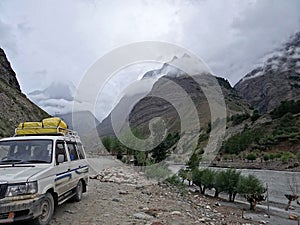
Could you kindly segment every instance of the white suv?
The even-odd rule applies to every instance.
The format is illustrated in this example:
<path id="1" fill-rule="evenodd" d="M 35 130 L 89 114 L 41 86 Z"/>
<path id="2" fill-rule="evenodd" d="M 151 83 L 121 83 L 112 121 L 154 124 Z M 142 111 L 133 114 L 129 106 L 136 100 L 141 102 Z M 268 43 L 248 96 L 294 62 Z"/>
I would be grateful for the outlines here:
<path id="1" fill-rule="evenodd" d="M 70 134 L 61 136 L 57 135 L 37 135 L 5 138 L 0 140 L 0 223 L 8 223 L 16 221 L 33 220 L 33 224 L 40 225 L 45 225 L 49 223 L 52 217 L 55 207 L 69 199 L 72 198 L 76 201 L 80 201 L 82 197 L 82 193 L 87 191 L 89 166 L 86 159 L 84 150 L 78 135 Z"/>

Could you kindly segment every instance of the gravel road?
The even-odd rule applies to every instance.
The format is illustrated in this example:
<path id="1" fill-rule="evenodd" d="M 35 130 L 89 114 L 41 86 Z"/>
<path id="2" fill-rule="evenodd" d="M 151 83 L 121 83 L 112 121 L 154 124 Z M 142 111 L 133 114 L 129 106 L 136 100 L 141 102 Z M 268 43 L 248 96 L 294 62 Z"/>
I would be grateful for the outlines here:
<path id="1" fill-rule="evenodd" d="M 260 209 L 254 214 L 249 211 L 245 211 L 244 218 L 241 217 L 242 213 L 242 208 L 248 208 L 248 206 L 238 203 L 230 204 L 220 199 L 216 199 L 181 189 L 171 187 L 165 184 L 157 184 L 148 180 L 128 166 L 121 163 L 113 158 L 105 157 L 98 159 L 88 159 L 92 168 L 91 173 L 91 178 L 89 184 L 88 193 L 84 194 L 81 202 L 74 202 L 70 201 L 57 207 L 51 225 L 158 225 L 185 225 L 194 224 L 225 225 L 255 225 L 259 224 L 286 225 L 297 225 L 297 221 L 288 220 L 285 214 L 280 211 L 273 211 L 270 218 L 265 218 L 265 209 Z"/>

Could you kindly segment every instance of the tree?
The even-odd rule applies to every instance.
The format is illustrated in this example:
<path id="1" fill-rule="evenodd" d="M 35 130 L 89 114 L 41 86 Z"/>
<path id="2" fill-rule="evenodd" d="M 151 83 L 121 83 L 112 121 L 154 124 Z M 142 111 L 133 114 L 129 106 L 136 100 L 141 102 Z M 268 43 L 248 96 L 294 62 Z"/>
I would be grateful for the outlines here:
<path id="1" fill-rule="evenodd" d="M 207 168 L 202 170 L 202 191 L 203 193 L 201 194 L 205 194 L 205 190 L 208 189 L 212 189 L 214 187 L 215 181 L 214 182 L 215 178 L 216 172 L 210 169 Z"/>
<path id="2" fill-rule="evenodd" d="M 253 175 L 249 175 L 247 176 L 240 176 L 240 177 L 237 188 L 237 192 L 245 197 L 245 198 L 250 204 L 250 210 L 255 210 L 257 203 L 261 201 L 265 200 L 263 194 L 265 191 L 265 190 L 261 182 L 258 178 Z"/>
<path id="3" fill-rule="evenodd" d="M 111 152 L 112 150 L 112 142 L 113 142 L 111 137 L 107 136 L 103 137 L 101 141 L 102 141 L 102 143 L 108 152 Z"/>
<path id="4" fill-rule="evenodd" d="M 195 150 L 189 159 L 187 163 L 188 168 L 193 171 L 193 170 L 198 168 L 199 167 L 200 159 L 200 158 L 196 152 Z"/>
<path id="5" fill-rule="evenodd" d="M 225 189 L 224 184 L 225 186 L 225 182 L 223 182 L 225 175 L 225 171 L 218 171 L 217 173 L 216 171 L 214 182 L 214 186 L 215 192 L 214 197 L 217 198 L 218 198 L 220 193 L 224 191 Z"/>
<path id="6" fill-rule="evenodd" d="M 137 166 L 145 166 L 147 158 L 147 153 L 143 151 L 135 151 L 135 157 L 137 164 Z"/>
<path id="7" fill-rule="evenodd" d="M 202 178 L 203 171 L 199 170 L 199 168 L 194 168 L 196 169 L 192 170 L 192 179 L 193 183 L 199 187 L 200 189 L 200 193 L 203 194 L 204 192 L 202 188 L 203 180 L 203 176 Z"/>
<path id="8" fill-rule="evenodd" d="M 247 160 L 254 162 L 252 161 L 256 160 L 257 157 L 255 153 L 250 153 L 246 156 Z"/>
<path id="9" fill-rule="evenodd" d="M 177 143 L 180 138 L 179 133 L 171 134 L 169 133 L 165 139 L 164 139 L 162 143 L 161 143 L 156 147 L 152 150 L 152 157 L 155 161 L 157 163 L 162 161 L 166 159 L 170 153 L 170 148 Z"/>
<path id="10" fill-rule="evenodd" d="M 225 172 L 225 181 L 224 179 L 225 185 L 225 189 L 224 191 L 228 193 L 230 202 L 234 202 L 236 194 L 237 194 L 237 186 L 240 176 L 241 172 L 236 171 L 238 170 L 232 169 L 227 169 Z"/>

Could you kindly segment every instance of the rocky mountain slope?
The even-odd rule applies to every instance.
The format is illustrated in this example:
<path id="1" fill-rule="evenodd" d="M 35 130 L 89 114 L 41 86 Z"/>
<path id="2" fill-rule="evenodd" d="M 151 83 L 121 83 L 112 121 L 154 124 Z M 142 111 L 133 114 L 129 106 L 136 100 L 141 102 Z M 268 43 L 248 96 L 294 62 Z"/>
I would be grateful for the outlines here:
<path id="1" fill-rule="evenodd" d="M 3 50 L 0 47 L 0 137 L 10 136 L 14 133 L 14 129 L 19 122 L 28 121 L 39 121 L 44 118 L 49 116 L 47 113 L 34 104 L 21 92 L 19 83 L 18 82 L 15 73 L 11 67 L 9 62 Z"/>
<path id="2" fill-rule="evenodd" d="M 261 112 L 268 112 L 272 110 L 285 100 L 295 100 L 300 99 L 300 32 L 298 32 L 287 42 L 280 48 L 265 57 L 265 61 L 263 65 L 255 69 L 249 73 L 235 85 L 236 90 L 238 91 L 239 95 L 246 99 L 253 108 L 257 109 Z"/>
<path id="3" fill-rule="evenodd" d="M 128 104 L 128 96 L 125 95 L 105 120 L 102 121 L 98 127 L 99 136 L 113 135 L 114 133 L 111 123 L 111 115 L 113 114 L 117 119 L 116 123 L 124 123 L 124 121 L 120 121 L 119 117 L 125 113 L 128 113 L 128 116 L 131 127 L 138 128 L 144 133 L 148 133 L 149 131 L 148 125 L 151 120 L 160 116 L 165 121 L 167 129 L 171 132 L 178 131 L 180 128 L 182 119 L 179 118 L 178 111 L 174 107 L 181 105 L 182 108 L 186 117 L 190 119 L 191 110 L 190 106 L 184 107 L 189 97 L 192 100 L 193 104 L 196 108 L 202 129 L 210 122 L 211 116 L 210 108 L 206 97 L 202 90 L 203 87 L 210 85 L 208 81 L 199 81 L 195 80 L 199 76 L 189 76 L 182 71 L 176 68 L 171 68 L 166 62 L 160 69 L 147 72 L 143 77 L 143 79 L 151 78 L 156 75 L 160 77 L 154 84 L 150 92 L 144 97 L 143 97 L 133 105 Z M 226 104 L 228 116 L 239 113 L 246 113 L 250 111 L 247 104 L 245 102 L 230 85 L 224 78 L 216 78 L 222 90 Z M 181 94 L 174 90 L 176 85 L 182 88 L 184 94 Z M 190 126 L 194 126 L 196 122 L 189 119 Z M 189 56 L 183 55 L 183 60 Z M 199 130 L 201 127 L 195 127 L 195 130 Z M 178 61 L 178 58 L 173 59 Z"/>

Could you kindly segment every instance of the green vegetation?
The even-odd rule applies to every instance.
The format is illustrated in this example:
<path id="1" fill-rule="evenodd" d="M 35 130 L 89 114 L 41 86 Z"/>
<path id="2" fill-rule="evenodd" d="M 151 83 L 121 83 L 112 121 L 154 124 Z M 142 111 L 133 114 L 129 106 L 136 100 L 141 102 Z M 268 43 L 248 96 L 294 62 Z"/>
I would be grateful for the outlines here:
<path id="1" fill-rule="evenodd" d="M 286 113 L 290 113 L 295 114 L 300 112 L 300 100 L 296 101 L 294 100 L 290 100 L 292 101 L 285 101 L 281 102 L 280 106 L 279 106 L 276 108 L 270 113 L 273 119 L 279 118 L 286 114 Z"/>
<path id="2" fill-rule="evenodd" d="M 189 162 L 188 160 L 187 165 L 189 170 L 193 170 L 199 167 L 200 160 L 201 160 L 196 151 L 195 150 L 189 159 Z"/>
<path id="3" fill-rule="evenodd" d="M 261 116 L 258 110 L 254 110 L 252 116 L 251 117 L 251 121 L 254 122 Z"/>
<path id="4" fill-rule="evenodd" d="M 237 187 L 237 192 L 245 197 L 245 198 L 250 204 L 250 210 L 255 210 L 257 203 L 264 200 L 263 194 L 265 191 L 265 190 L 260 180 L 253 175 L 252 175 L 245 176 L 240 176 Z"/>
<path id="5" fill-rule="evenodd" d="M 271 157 L 270 158 L 270 154 L 264 153 L 263 158 L 265 162 L 269 161 Z"/>
<path id="6" fill-rule="evenodd" d="M 205 190 L 208 189 L 212 189 L 214 186 L 214 181 L 216 173 L 216 172 L 209 169 L 206 169 L 200 170 L 197 168 L 192 171 L 192 182 L 200 188 L 200 192 L 201 194 L 205 194 Z"/>
<path id="7" fill-rule="evenodd" d="M 245 120 L 251 117 L 250 116 L 248 113 L 244 113 L 246 114 L 237 114 L 233 115 L 230 117 L 230 121 L 232 121 L 232 125 L 234 126 L 240 124 Z"/>
<path id="8" fill-rule="evenodd" d="M 102 143 L 108 152 L 112 154 L 117 156 L 117 158 L 125 163 L 129 163 L 133 159 L 135 166 L 143 167 L 152 165 L 152 164 L 161 162 L 167 158 L 178 141 L 180 137 L 178 133 L 173 134 L 169 133 L 161 143 L 151 151 L 147 152 L 130 148 L 121 143 L 117 137 L 111 136 L 106 136 L 102 138 Z M 139 130 L 133 128 L 132 133 L 138 138 L 143 139 L 143 136 Z M 127 143 L 131 142 L 129 132 L 123 132 L 123 138 Z M 152 172 L 154 175 L 154 169 L 150 169 L 148 172 L 150 177 L 152 177 Z M 164 174 L 164 171 L 158 169 L 157 173 L 160 178 L 160 174 Z"/>
<path id="9" fill-rule="evenodd" d="M 257 155 L 254 153 L 249 153 L 246 157 L 246 159 L 253 162 L 253 161 L 257 159 Z"/>
<path id="10" fill-rule="evenodd" d="M 174 133 L 176 134 L 168 134 L 164 141 L 161 143 L 151 151 L 152 153 L 152 157 L 156 163 L 160 162 L 167 158 L 170 152 L 169 150 L 172 146 L 176 144 L 180 138 L 179 133 Z"/>
<path id="11" fill-rule="evenodd" d="M 192 179 L 193 183 L 199 187 L 201 194 L 205 194 L 206 189 L 214 189 L 215 193 L 214 197 L 218 197 L 220 193 L 224 192 L 228 194 L 230 202 L 234 202 L 237 194 L 242 194 L 250 204 L 250 209 L 255 210 L 256 203 L 264 200 L 263 194 L 265 191 L 261 182 L 259 179 L 252 175 L 247 176 L 243 176 L 240 172 L 234 169 L 231 169 L 216 171 L 208 168 L 202 169 L 197 168 L 192 171 Z M 182 176 L 186 177 L 187 172 L 182 172 L 185 170 L 180 170 L 178 176 L 183 179 Z"/>
<path id="12" fill-rule="evenodd" d="M 258 143 L 262 135 L 262 130 L 260 129 L 247 129 L 242 132 L 232 136 L 223 144 L 223 148 L 225 152 L 225 153 L 234 154 L 238 154 L 243 151 L 250 147 L 252 143 Z"/>
<path id="13" fill-rule="evenodd" d="M 289 152 L 284 152 L 281 156 L 280 158 L 283 163 L 286 163 L 292 159 L 295 159 L 296 157 L 293 153 Z"/>

